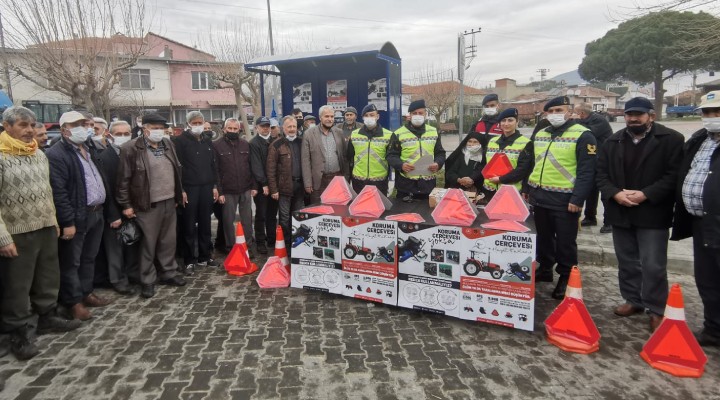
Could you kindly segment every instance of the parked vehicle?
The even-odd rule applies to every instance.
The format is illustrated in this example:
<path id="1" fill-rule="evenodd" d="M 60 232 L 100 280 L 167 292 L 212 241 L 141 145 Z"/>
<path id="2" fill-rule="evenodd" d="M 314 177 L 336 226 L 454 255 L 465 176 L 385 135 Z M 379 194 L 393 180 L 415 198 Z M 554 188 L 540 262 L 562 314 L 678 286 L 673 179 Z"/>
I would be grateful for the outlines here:
<path id="1" fill-rule="evenodd" d="M 666 112 L 667 116 L 670 117 L 674 116 L 680 118 L 685 117 L 683 116 L 697 115 L 696 106 L 692 105 L 686 106 L 673 106 L 667 107 Z"/>

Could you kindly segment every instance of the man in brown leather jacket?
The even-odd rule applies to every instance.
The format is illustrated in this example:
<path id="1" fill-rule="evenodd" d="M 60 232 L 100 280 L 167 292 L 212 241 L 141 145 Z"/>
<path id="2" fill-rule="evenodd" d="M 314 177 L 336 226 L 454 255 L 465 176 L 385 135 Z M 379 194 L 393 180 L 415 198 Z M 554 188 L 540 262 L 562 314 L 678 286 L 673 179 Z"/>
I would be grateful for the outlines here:
<path id="1" fill-rule="evenodd" d="M 304 190 L 302 176 L 301 156 L 303 139 L 297 136 L 297 124 L 295 118 L 291 116 L 287 116 L 282 119 L 282 127 L 285 137 L 279 139 L 270 144 L 268 152 L 267 166 L 266 168 L 270 194 L 272 198 L 279 201 L 279 223 L 283 230 L 286 249 L 290 250 L 291 228 L 291 218 L 292 212 L 304 207 Z"/>
<path id="2" fill-rule="evenodd" d="M 187 283 L 177 272 L 177 265 L 175 260 L 176 244 L 176 206 L 185 202 L 186 196 L 182 189 L 181 178 L 181 167 L 171 140 L 163 138 L 167 124 L 162 116 L 155 114 L 144 115 L 142 120 L 143 128 L 141 136 L 121 146 L 116 198 L 126 218 L 134 218 L 142 232 L 139 266 L 141 285 L 141 295 L 147 299 L 155 295 L 155 284 L 159 274 L 159 283 L 172 286 L 183 286 Z M 154 264 L 154 259 L 158 259 L 158 273 Z"/>

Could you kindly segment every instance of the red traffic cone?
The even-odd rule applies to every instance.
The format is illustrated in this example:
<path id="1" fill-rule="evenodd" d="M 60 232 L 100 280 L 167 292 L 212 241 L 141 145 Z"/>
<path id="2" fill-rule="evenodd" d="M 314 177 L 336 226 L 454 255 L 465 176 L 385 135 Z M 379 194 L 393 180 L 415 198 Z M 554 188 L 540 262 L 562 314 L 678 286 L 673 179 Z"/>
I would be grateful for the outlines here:
<path id="1" fill-rule="evenodd" d="M 707 357 L 686 323 L 682 293 L 678 283 L 672 285 L 668 298 L 664 317 L 660 325 L 647 342 L 640 353 L 641 357 L 654 368 L 671 374 L 678 377 L 693 377 L 698 378 L 702 376 L 707 362 Z"/>
<path id="2" fill-rule="evenodd" d="M 224 266 L 229 275 L 233 275 L 240 276 L 252 273 L 258 270 L 258 267 L 250 261 L 248 250 L 243 231 L 242 224 L 238 222 L 236 226 L 236 242 L 224 262 Z"/>
<path id="3" fill-rule="evenodd" d="M 546 320 L 545 324 L 548 342 L 549 342 L 566 351 L 584 354 L 589 354 L 598 350 L 600 335 L 583 301 L 580 271 L 575 265 L 571 271 L 565 297 L 561 303 Z"/>
<path id="4" fill-rule="evenodd" d="M 276 238 L 275 251 L 274 255 L 281 259 L 283 265 L 289 274 L 290 272 L 290 263 L 282 229 L 279 224 L 276 229 Z"/>

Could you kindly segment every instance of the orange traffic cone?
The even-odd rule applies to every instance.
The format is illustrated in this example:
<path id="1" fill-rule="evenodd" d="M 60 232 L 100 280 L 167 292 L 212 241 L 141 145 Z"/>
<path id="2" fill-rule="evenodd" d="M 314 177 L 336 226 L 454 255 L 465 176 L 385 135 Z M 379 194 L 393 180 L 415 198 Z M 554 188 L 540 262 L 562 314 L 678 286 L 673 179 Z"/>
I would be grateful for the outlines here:
<path id="1" fill-rule="evenodd" d="M 668 298 L 664 317 L 660 325 L 647 342 L 640 353 L 641 357 L 654 368 L 671 374 L 678 377 L 693 377 L 698 378 L 702 376 L 707 362 L 707 357 L 686 323 L 682 293 L 678 283 L 672 285 Z"/>
<path id="2" fill-rule="evenodd" d="M 545 324 L 548 342 L 549 342 L 566 351 L 584 354 L 589 354 L 599 350 L 599 344 L 600 334 L 589 313 L 583 301 L 581 279 L 579 269 L 573 265 L 570 276 L 564 300 L 560 304 L 546 320 Z"/>
<path id="3" fill-rule="evenodd" d="M 252 273 L 258 270 L 258 267 L 250 261 L 249 257 L 248 248 L 245 239 L 242 224 L 238 222 L 236 226 L 236 242 L 224 262 L 225 270 L 231 275 L 241 276 Z"/>
<path id="4" fill-rule="evenodd" d="M 283 265 L 289 274 L 290 272 L 290 263 L 289 259 L 282 229 L 279 224 L 276 229 L 276 238 L 275 251 L 274 255 L 281 259 Z"/>

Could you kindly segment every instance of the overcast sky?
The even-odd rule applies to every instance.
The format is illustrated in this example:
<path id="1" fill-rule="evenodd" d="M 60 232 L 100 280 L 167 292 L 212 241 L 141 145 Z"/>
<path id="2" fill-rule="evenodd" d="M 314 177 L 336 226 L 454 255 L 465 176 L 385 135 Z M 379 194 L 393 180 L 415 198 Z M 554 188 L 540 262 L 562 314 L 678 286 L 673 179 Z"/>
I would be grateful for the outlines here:
<path id="1" fill-rule="evenodd" d="M 288 46 L 305 49 L 310 42 L 313 50 L 390 41 L 395 45 L 402 59 L 403 82 L 410 83 L 424 70 L 431 69 L 436 73 L 444 71 L 449 79 L 451 70 L 456 73 L 458 33 L 480 27 L 482 32 L 476 36 L 477 56 L 466 73 L 466 82 L 477 87 L 493 86 L 495 79 L 508 77 L 524 83 L 540 79 L 537 69 L 546 68 L 550 77 L 576 69 L 582 60 L 586 43 L 599 38 L 634 12 L 633 7 L 644 0 L 595 0 L 555 2 L 543 2 L 535 0 L 471 1 L 441 1 L 419 0 L 412 1 L 304 0 L 271 0 L 273 30 L 275 47 Z M 226 18 L 244 18 L 255 21 L 267 31 L 267 5 L 265 0 L 158 0 L 151 30 L 173 39 L 190 45 L 198 43 L 198 37 L 211 26 L 221 26 Z"/>

